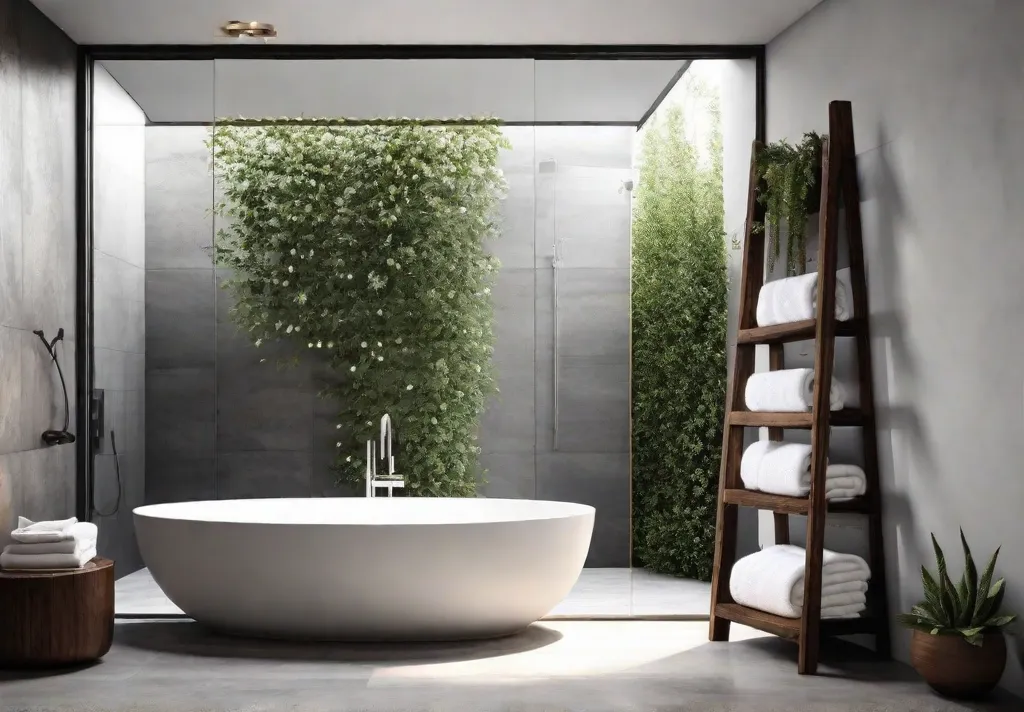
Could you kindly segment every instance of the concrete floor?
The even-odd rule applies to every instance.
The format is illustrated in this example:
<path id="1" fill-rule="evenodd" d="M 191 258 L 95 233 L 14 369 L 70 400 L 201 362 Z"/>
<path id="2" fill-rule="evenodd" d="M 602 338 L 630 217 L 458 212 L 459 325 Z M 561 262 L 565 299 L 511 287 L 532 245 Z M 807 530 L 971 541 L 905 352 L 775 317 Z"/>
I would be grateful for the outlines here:
<path id="1" fill-rule="evenodd" d="M 1024 701 L 1002 697 L 983 704 L 954 703 L 934 696 L 906 665 L 877 662 L 860 649 L 843 643 L 828 647 L 819 677 L 798 677 L 794 644 L 735 625 L 730 643 L 707 643 L 707 623 L 631 621 L 617 622 L 554 621 L 535 625 L 518 636 L 495 641 L 463 644 L 378 645 L 297 644 L 224 638 L 186 620 L 122 620 L 115 627 L 115 645 L 101 663 L 81 669 L 52 673 L 0 672 L 0 712 L 342 712 L 567 712 L 571 711 L 690 712 L 959 712 L 969 710 L 1023 710 Z"/>
<path id="2" fill-rule="evenodd" d="M 584 569 L 570 595 L 552 611 L 547 618 L 635 617 L 668 616 L 698 619 L 707 617 L 710 606 L 710 584 L 651 573 L 641 569 L 613 568 Z M 156 584 L 147 570 L 143 569 L 120 579 L 116 585 L 116 613 L 123 616 L 183 616 L 181 610 L 168 600 Z"/>

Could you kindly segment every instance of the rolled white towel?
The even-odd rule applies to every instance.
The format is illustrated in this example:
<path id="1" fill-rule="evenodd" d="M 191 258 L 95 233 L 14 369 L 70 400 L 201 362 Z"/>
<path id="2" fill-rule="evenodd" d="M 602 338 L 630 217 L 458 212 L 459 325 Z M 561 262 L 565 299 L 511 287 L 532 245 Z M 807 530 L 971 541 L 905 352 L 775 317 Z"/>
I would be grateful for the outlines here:
<path id="1" fill-rule="evenodd" d="M 802 589 L 806 554 L 803 548 L 791 545 L 774 545 L 740 559 L 733 566 L 729 582 L 731 595 L 737 603 L 785 617 L 796 618 L 801 616 L 802 603 L 795 600 L 794 591 Z M 822 587 L 851 582 L 867 582 L 870 577 L 870 570 L 866 562 L 858 556 L 823 550 Z M 841 603 L 854 592 L 834 590 L 836 605 L 822 611 L 822 617 L 841 617 L 856 616 L 863 608 L 864 602 Z"/>
<path id="2" fill-rule="evenodd" d="M 73 526 L 78 523 L 77 517 L 62 520 L 34 522 L 24 517 L 19 517 L 18 528 L 11 532 L 11 537 L 15 542 L 24 543 L 57 542 L 73 539 L 71 532 Z"/>
<path id="3" fill-rule="evenodd" d="M 0 568 L 7 570 L 69 569 L 77 569 L 81 568 L 97 555 L 96 547 L 69 554 L 38 554 L 24 555 L 5 552 L 0 555 Z"/>
<path id="4" fill-rule="evenodd" d="M 805 412 L 811 409 L 813 402 L 813 394 L 815 378 L 814 368 L 796 368 L 756 373 L 747 380 L 745 391 L 745 402 L 748 409 L 752 411 Z M 845 386 L 833 377 L 830 390 L 830 410 L 841 410 L 845 403 Z"/>
<path id="5" fill-rule="evenodd" d="M 747 447 L 741 459 L 740 475 L 745 488 L 776 494 L 801 497 L 809 495 L 811 480 L 811 446 L 807 444 L 760 440 Z M 826 469 L 826 499 L 833 500 L 850 499 L 864 494 L 866 490 L 866 477 L 864 471 L 857 465 L 829 464 Z"/>
<path id="6" fill-rule="evenodd" d="M 771 281 L 762 286 L 758 298 L 756 317 L 759 326 L 767 326 L 806 320 L 815 318 L 817 307 L 817 298 L 818 272 Z M 837 270 L 836 277 L 835 316 L 838 320 L 845 321 L 853 318 L 853 303 L 849 268 Z"/>
<path id="7" fill-rule="evenodd" d="M 6 546 L 3 551 L 7 553 L 23 555 L 58 554 L 71 554 L 87 550 L 96 547 L 98 529 L 95 524 L 87 522 L 78 522 L 70 528 L 70 539 L 53 542 L 21 543 L 15 542 Z"/>

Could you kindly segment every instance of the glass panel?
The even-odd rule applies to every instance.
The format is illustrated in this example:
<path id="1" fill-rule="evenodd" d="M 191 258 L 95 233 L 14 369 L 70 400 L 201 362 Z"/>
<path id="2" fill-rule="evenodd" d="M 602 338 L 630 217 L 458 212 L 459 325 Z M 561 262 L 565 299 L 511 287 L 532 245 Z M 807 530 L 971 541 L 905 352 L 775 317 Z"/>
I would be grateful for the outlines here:
<path id="1" fill-rule="evenodd" d="M 739 290 L 727 290 L 727 283 L 738 284 L 748 181 L 750 148 L 755 135 L 755 63 L 747 60 L 710 60 L 692 62 L 637 136 L 638 179 L 634 197 L 632 301 L 633 427 L 632 464 L 633 530 L 632 614 L 637 615 L 706 615 L 710 607 L 710 580 L 714 545 L 717 487 L 726 378 L 727 333 L 733 334 Z M 753 511 L 741 512 L 741 529 L 757 536 Z M 724 249 L 718 251 L 719 236 L 724 235 Z"/>
<path id="2" fill-rule="evenodd" d="M 531 60 L 217 61 L 218 176 L 218 276 L 225 288 L 218 292 L 218 488 L 221 497 L 366 495 L 366 444 L 379 442 L 381 416 L 390 414 L 397 437 L 394 464 L 406 488 L 378 487 L 376 493 L 535 498 L 534 189 L 534 78 Z M 492 365 L 500 394 L 488 395 L 486 375 Z M 381 477 L 388 468 L 385 460 L 375 467 Z M 274 367 L 281 360 L 292 362 L 284 371 Z"/>
<path id="3" fill-rule="evenodd" d="M 145 503 L 199 500 L 215 496 L 215 311 L 210 207 L 212 182 L 203 142 L 209 131 L 207 124 L 213 120 L 213 62 L 112 61 L 95 63 L 93 89 L 92 212 L 94 291 L 94 379 L 103 399 L 102 437 L 94 459 L 95 506 L 99 516 L 100 548 L 104 555 L 116 560 L 119 572 L 129 572 L 142 566 L 134 536 L 132 509 Z"/>

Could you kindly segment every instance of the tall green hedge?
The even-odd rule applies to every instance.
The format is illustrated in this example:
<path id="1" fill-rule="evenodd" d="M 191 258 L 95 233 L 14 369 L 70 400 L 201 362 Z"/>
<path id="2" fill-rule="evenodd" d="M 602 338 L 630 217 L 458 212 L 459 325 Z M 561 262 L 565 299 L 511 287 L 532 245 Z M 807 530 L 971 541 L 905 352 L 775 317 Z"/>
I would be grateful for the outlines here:
<path id="1" fill-rule="evenodd" d="M 341 479 L 357 483 L 365 477 L 365 441 L 379 436 L 379 420 L 386 411 L 393 417 L 403 448 L 399 463 L 409 494 L 427 496 L 472 496 L 477 482 L 477 430 L 486 399 L 495 388 L 490 364 L 493 347 L 491 290 L 499 264 L 484 252 L 484 240 L 494 234 L 498 201 L 505 188 L 497 157 L 507 142 L 495 124 L 427 126 L 404 121 L 371 125 L 348 125 L 335 121 L 294 123 L 284 120 L 268 125 L 218 125 L 211 138 L 215 173 L 223 199 L 216 208 L 227 220 L 216 241 L 217 263 L 230 269 L 226 287 L 235 295 L 234 319 L 256 346 L 283 340 L 326 361 L 335 377 L 323 394 L 337 403 L 337 469 Z"/>
<path id="2" fill-rule="evenodd" d="M 722 147 L 717 99 L 709 99 L 712 125 L 708 146 L 698 148 L 685 138 L 686 119 L 679 105 L 672 106 L 645 129 L 640 173 L 634 209 L 632 282 L 633 394 L 633 492 L 634 564 L 656 571 L 704 580 L 710 579 L 713 558 L 717 492 L 726 383 L 727 274 L 722 181 Z"/>

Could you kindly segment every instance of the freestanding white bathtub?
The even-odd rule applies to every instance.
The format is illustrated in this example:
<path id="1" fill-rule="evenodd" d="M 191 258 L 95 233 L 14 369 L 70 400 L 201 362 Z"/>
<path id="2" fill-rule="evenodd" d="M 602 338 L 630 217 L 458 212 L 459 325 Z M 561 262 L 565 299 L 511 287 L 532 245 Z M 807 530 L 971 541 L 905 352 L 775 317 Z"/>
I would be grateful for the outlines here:
<path id="1" fill-rule="evenodd" d="M 479 639 L 514 634 L 545 615 L 568 594 L 581 572 L 591 541 L 595 509 L 586 505 L 547 501 L 488 499 L 402 498 L 316 498 L 207 501 L 142 506 L 133 510 L 140 552 L 153 577 L 170 600 L 196 621 L 230 633 L 268 637 L 362 641 Z"/>

